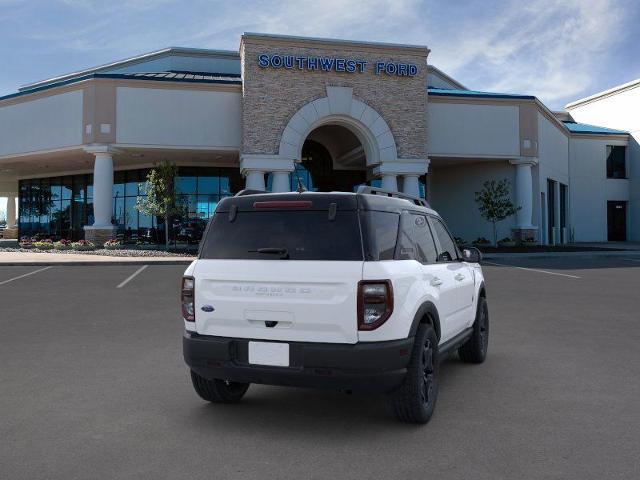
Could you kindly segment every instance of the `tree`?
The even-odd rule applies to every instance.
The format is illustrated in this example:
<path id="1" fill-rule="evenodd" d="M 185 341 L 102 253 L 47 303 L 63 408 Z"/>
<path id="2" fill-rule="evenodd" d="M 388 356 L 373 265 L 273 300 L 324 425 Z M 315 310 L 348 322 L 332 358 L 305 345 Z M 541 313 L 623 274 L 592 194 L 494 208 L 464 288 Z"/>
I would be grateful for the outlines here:
<path id="1" fill-rule="evenodd" d="M 479 212 L 484 219 L 492 223 L 493 229 L 493 244 L 497 246 L 497 231 L 496 224 L 501 221 L 515 214 L 521 207 L 515 207 L 511 201 L 510 194 L 509 183 L 507 179 L 498 181 L 492 180 L 484 182 L 482 190 L 475 193 L 475 200 L 478 205 Z"/>
<path id="2" fill-rule="evenodd" d="M 146 181 L 146 185 L 142 184 L 141 187 L 145 189 L 146 196 L 138 196 L 137 199 L 136 209 L 145 215 L 163 217 L 165 225 L 165 246 L 168 251 L 169 245 L 169 221 L 172 216 L 182 213 L 182 209 L 177 203 L 174 179 L 177 175 L 178 171 L 177 167 L 173 164 L 167 161 L 163 161 L 148 173 Z"/>

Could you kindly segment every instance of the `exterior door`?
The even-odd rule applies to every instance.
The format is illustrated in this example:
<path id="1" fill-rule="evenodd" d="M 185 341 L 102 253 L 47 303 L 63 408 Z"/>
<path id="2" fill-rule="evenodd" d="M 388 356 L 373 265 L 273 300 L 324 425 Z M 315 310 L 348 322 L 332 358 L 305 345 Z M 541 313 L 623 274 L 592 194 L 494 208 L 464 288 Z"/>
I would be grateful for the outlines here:
<path id="1" fill-rule="evenodd" d="M 558 243 L 556 238 L 554 238 L 554 228 L 556 225 L 555 210 L 556 212 L 555 205 L 556 200 L 555 195 L 555 181 L 548 179 L 547 182 L 547 244 L 554 244 Z"/>
<path id="2" fill-rule="evenodd" d="M 626 220 L 627 202 L 621 201 L 607 201 L 607 208 L 608 237 L 608 241 L 626 241 L 626 233 L 627 229 Z"/>
<path id="3" fill-rule="evenodd" d="M 454 277 L 455 273 L 450 267 L 452 262 L 438 261 L 438 251 L 426 216 L 405 211 L 401 216 L 398 240 L 399 252 L 398 260 L 416 260 L 422 264 L 423 280 L 428 286 L 427 290 L 432 290 L 437 299 L 437 305 L 440 321 L 441 333 L 440 344 L 455 336 L 456 317 L 459 310 L 459 302 L 457 298 L 457 283 Z"/>
<path id="4" fill-rule="evenodd" d="M 438 264 L 444 265 L 448 278 L 453 278 L 453 287 L 455 291 L 456 307 L 451 316 L 452 320 L 451 324 L 452 336 L 460 332 L 472 324 L 475 317 L 475 313 L 473 307 L 475 288 L 474 273 L 472 268 L 466 263 L 461 261 L 458 250 L 452 237 L 442 221 L 434 217 L 430 217 L 430 222 L 432 231 L 437 244 L 438 252 Z"/>

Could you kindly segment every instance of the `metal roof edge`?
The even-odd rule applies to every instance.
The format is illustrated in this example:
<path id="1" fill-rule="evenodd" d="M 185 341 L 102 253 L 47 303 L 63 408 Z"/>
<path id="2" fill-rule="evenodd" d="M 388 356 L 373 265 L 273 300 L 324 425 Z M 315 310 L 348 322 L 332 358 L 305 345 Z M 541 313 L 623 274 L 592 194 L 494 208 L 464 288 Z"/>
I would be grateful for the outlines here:
<path id="1" fill-rule="evenodd" d="M 537 98 L 531 95 L 513 94 L 502 93 L 484 92 L 468 90 L 439 89 L 431 87 L 427 89 L 429 95 L 442 96 L 453 96 L 469 98 L 493 98 L 516 99 L 536 100 Z"/>
<path id="2" fill-rule="evenodd" d="M 95 73 L 92 73 L 81 76 L 75 77 L 57 82 L 47 84 L 27 90 L 17 92 L 0 97 L 0 101 L 25 96 L 43 91 L 89 80 L 102 78 L 113 79 L 141 80 L 146 81 L 174 82 L 183 83 L 223 84 L 238 85 L 243 84 L 240 79 L 235 80 L 189 79 L 163 78 L 161 77 L 147 77 L 131 74 Z"/>
<path id="3" fill-rule="evenodd" d="M 39 81 L 23 85 L 18 88 L 19 92 L 30 90 L 49 84 L 93 73 L 98 73 L 103 70 L 120 66 L 133 65 L 155 58 L 159 58 L 170 55 L 172 53 L 177 53 L 189 55 L 198 55 L 228 57 L 239 58 L 239 53 L 234 51 L 192 48 L 184 47 L 169 47 L 142 54 L 136 56 L 81 70 Z"/>
<path id="4" fill-rule="evenodd" d="M 450 82 L 459 87 L 463 90 L 469 90 L 469 89 L 449 75 L 440 69 L 431 64 L 428 64 L 428 71 L 430 70 L 434 72 L 438 75 L 442 76 L 445 80 Z"/>

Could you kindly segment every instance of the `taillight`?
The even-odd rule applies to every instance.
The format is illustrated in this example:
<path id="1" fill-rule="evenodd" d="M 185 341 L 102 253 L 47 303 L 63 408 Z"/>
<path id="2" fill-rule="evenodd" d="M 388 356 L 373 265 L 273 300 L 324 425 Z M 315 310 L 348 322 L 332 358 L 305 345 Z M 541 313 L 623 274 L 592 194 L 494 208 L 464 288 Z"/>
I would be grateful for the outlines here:
<path id="1" fill-rule="evenodd" d="M 393 294 L 392 285 L 390 280 L 370 280 L 358 282 L 358 330 L 374 330 L 383 324 L 391 315 L 393 311 Z"/>
<path id="2" fill-rule="evenodd" d="M 195 322 L 195 316 L 194 293 L 195 281 L 193 277 L 183 277 L 182 281 L 181 296 L 181 303 L 182 315 L 185 321 Z"/>

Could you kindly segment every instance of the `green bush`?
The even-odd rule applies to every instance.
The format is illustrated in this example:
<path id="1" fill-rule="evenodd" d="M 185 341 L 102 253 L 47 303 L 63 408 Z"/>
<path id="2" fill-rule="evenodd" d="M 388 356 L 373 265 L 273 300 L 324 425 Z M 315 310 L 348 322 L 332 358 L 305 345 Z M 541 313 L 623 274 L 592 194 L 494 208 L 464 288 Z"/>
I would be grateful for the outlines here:
<path id="1" fill-rule="evenodd" d="M 85 251 L 90 251 L 95 250 L 96 246 L 93 243 L 86 240 L 80 240 L 76 242 L 72 242 L 71 246 L 74 250 Z"/>

